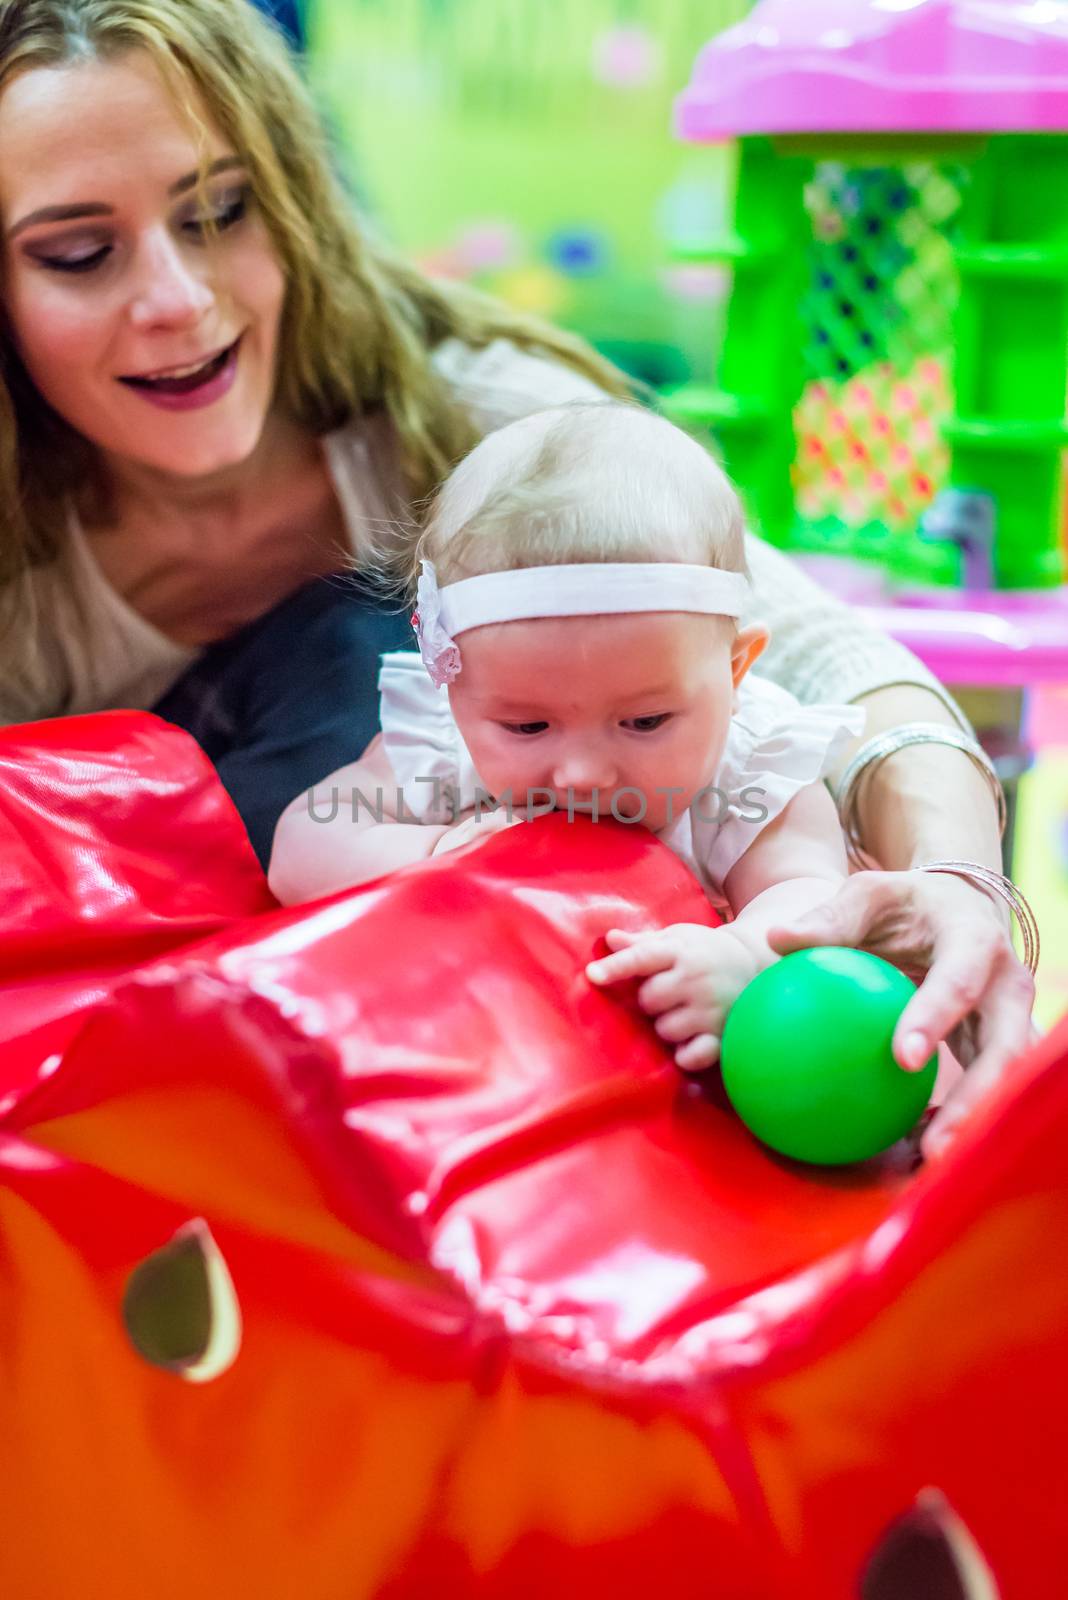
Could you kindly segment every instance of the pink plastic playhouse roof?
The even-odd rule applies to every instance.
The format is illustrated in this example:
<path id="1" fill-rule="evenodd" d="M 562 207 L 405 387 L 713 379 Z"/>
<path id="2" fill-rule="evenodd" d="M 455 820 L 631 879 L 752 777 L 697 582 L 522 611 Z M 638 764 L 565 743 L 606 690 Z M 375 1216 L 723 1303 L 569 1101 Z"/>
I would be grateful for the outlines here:
<path id="1" fill-rule="evenodd" d="M 746 20 L 713 39 L 698 56 L 691 82 L 676 103 L 676 129 L 682 138 L 700 143 L 747 134 L 825 132 L 947 132 L 1068 131 L 1068 0 L 760 0 Z"/>

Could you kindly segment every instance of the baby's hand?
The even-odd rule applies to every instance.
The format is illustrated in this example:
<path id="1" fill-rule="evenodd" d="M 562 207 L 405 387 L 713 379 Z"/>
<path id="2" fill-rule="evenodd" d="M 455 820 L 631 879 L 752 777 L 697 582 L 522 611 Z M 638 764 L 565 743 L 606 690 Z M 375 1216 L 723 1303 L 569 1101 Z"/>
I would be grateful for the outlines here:
<path id="1" fill-rule="evenodd" d="M 590 963 L 585 970 L 590 981 L 599 986 L 634 978 L 645 978 L 638 991 L 638 1003 L 647 1014 L 656 1018 L 655 1028 L 660 1037 L 676 1046 L 675 1063 L 686 1072 L 712 1067 L 719 1057 L 720 1039 L 727 1014 L 736 997 L 759 970 L 756 957 L 729 927 L 714 929 L 692 924 L 678 924 L 653 933 L 635 933 L 613 929 L 604 936 L 613 954 Z"/>
<path id="2" fill-rule="evenodd" d="M 520 817 L 510 817 L 507 810 L 487 810 L 478 813 L 466 812 L 452 824 L 436 843 L 431 854 L 435 856 L 456 849 L 473 841 L 484 839 L 522 820 Z"/>

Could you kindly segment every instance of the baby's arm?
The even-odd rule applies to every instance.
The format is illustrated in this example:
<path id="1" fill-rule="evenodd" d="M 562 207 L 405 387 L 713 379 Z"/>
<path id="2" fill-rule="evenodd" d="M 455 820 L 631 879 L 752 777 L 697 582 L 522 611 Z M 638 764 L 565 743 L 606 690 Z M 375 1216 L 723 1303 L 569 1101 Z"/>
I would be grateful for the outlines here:
<path id="1" fill-rule="evenodd" d="M 761 970 L 779 958 L 766 941 L 767 930 L 793 918 L 835 895 L 849 873 L 845 845 L 836 808 L 826 787 L 821 782 L 802 789 L 775 820 L 765 827 L 728 873 L 723 887 L 735 917 L 729 926 L 731 933 L 745 943 Z"/>
<path id="2" fill-rule="evenodd" d="M 612 954 L 589 965 L 587 975 L 599 986 L 637 977 L 644 980 L 637 994 L 640 1006 L 654 1018 L 659 1036 L 676 1046 L 676 1064 L 689 1071 L 712 1066 L 718 1058 L 722 1029 L 731 1005 L 749 981 L 778 958 L 767 943 L 766 932 L 780 921 L 833 896 L 848 872 L 844 843 L 833 802 L 821 783 L 800 791 L 780 815 L 762 831 L 728 873 L 724 888 L 736 919 L 718 930 L 684 923 L 653 933 L 636 934 L 613 929 L 605 935 Z"/>
<path id="3" fill-rule="evenodd" d="M 311 790 L 300 793 L 283 812 L 276 827 L 268 871 L 269 888 L 283 905 L 296 904 L 370 881 L 430 856 L 450 827 L 401 821 L 397 815 L 397 782 L 379 734 L 359 760 L 337 770 Z"/>

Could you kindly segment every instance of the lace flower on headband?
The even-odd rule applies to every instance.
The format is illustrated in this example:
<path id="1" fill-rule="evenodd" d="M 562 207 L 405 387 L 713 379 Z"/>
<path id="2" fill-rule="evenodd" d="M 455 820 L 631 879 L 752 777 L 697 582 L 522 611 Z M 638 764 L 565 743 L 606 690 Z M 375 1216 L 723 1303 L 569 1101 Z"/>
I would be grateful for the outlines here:
<path id="1" fill-rule="evenodd" d="M 461 671 L 461 660 L 459 648 L 444 626 L 441 614 L 441 597 L 433 564 L 423 561 L 417 585 L 417 608 L 412 617 L 422 659 L 432 681 L 437 689 L 454 680 Z"/>

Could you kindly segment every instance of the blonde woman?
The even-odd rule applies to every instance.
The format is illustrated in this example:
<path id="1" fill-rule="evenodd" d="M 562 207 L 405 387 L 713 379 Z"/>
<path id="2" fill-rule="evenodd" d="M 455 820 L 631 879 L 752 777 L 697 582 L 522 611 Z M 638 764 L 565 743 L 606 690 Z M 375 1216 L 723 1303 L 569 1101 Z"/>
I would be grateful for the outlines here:
<path id="1" fill-rule="evenodd" d="M 377 728 L 376 660 L 408 636 L 408 623 L 343 575 L 373 542 L 403 536 L 429 492 L 481 435 L 523 414 L 571 400 L 626 393 L 621 377 L 579 342 L 457 286 L 433 285 L 366 235 L 330 170 L 314 112 L 280 37 L 245 0 L 0 0 L 0 225 L 4 237 L 0 360 L 0 723 L 119 707 L 154 707 L 201 739 L 266 860 L 275 820 L 291 798 L 362 751 Z M 804 701 L 863 702 L 868 731 L 840 763 L 858 839 L 889 872 L 862 873 L 795 933 L 796 941 L 861 944 L 928 975 L 912 1017 L 917 1057 L 955 1028 L 976 1066 L 942 1122 L 945 1130 L 1027 1040 L 1032 988 L 1002 917 L 997 808 L 990 770 L 955 706 L 913 657 L 833 602 L 764 544 L 748 540 L 755 609 L 775 637 L 760 670 Z M 965 863 L 964 874 L 918 870 L 946 857 Z"/>

